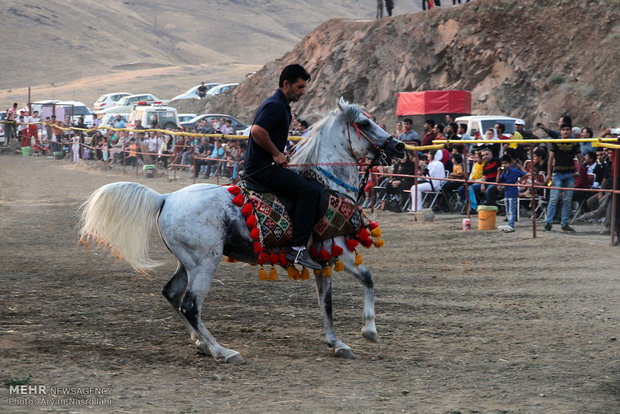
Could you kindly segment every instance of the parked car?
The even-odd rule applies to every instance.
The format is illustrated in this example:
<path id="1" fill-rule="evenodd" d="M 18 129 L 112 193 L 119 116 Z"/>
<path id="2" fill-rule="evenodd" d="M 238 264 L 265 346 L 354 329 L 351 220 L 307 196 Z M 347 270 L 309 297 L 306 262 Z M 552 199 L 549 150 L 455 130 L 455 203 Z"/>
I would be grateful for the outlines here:
<path id="1" fill-rule="evenodd" d="M 91 111 L 84 103 L 77 101 L 40 101 L 30 105 L 33 111 L 38 111 L 42 120 L 49 116 L 55 115 L 58 120 L 63 121 L 66 116 L 69 116 L 72 123 L 82 116 L 84 116 L 84 121 L 86 126 L 91 127 L 93 122 L 93 117 Z"/>
<path id="2" fill-rule="evenodd" d="M 158 121 L 163 129 L 172 129 L 180 127 L 176 108 L 159 105 L 144 105 L 140 103 L 136 105 L 130 110 L 127 123 L 127 127 L 130 128 L 134 127 L 136 120 L 140 119 L 143 127 L 148 128 L 152 123 L 154 116 L 157 115 Z"/>
<path id="3" fill-rule="evenodd" d="M 95 102 L 93 108 L 96 111 L 106 109 L 113 106 L 122 98 L 126 96 L 131 96 L 131 93 L 123 92 L 118 92 L 112 93 L 105 94 L 99 97 Z"/>
<path id="4" fill-rule="evenodd" d="M 183 114 L 178 114 L 179 123 L 181 124 L 181 123 L 189 121 L 196 117 L 196 114 L 191 114 L 185 113 Z"/>
<path id="5" fill-rule="evenodd" d="M 171 99 L 172 100 L 189 99 L 199 99 L 198 92 L 198 88 L 202 85 L 196 85 L 188 90 L 184 93 L 177 96 Z M 207 91 L 217 86 L 222 85 L 221 83 L 205 83 L 205 87 L 207 88 Z"/>
<path id="6" fill-rule="evenodd" d="M 155 96 L 151 94 L 136 94 L 123 97 L 113 106 L 109 108 L 102 110 L 97 111 L 98 114 L 115 113 L 127 113 L 139 102 L 143 102 L 148 105 L 156 103 L 165 103 Z"/>
<path id="7" fill-rule="evenodd" d="M 223 114 L 203 114 L 196 117 L 189 121 L 181 123 L 181 126 L 186 129 L 193 130 L 198 122 L 206 119 L 208 124 L 210 125 L 213 119 L 219 119 L 223 118 L 231 120 L 231 125 L 234 131 L 245 130 L 248 126 L 237 119 L 229 115 Z"/>
<path id="8" fill-rule="evenodd" d="M 212 88 L 207 91 L 207 96 L 216 96 L 226 92 L 230 91 L 239 85 L 238 83 L 230 83 L 228 84 L 222 84 L 213 88 Z"/>
<path id="9" fill-rule="evenodd" d="M 495 123 L 501 123 L 505 125 L 505 134 L 513 134 L 515 130 L 515 122 L 517 118 L 508 117 L 500 115 L 486 115 L 484 116 L 464 116 L 458 117 L 454 120 L 457 124 L 466 123 L 468 127 L 467 133 L 472 137 L 478 138 L 484 136 L 485 131 L 494 127 Z"/>

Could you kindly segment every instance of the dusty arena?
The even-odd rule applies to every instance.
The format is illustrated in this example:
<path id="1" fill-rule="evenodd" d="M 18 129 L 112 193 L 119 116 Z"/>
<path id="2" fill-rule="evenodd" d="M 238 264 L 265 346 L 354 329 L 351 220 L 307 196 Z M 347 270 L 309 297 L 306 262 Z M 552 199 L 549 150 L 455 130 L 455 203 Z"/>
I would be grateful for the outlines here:
<path id="1" fill-rule="evenodd" d="M 522 221 L 511 235 L 496 231 L 461 231 L 461 215 L 439 215 L 434 222 L 415 222 L 410 214 L 376 213 L 387 244 L 381 249 L 363 249 L 364 260 L 375 276 L 378 345 L 362 339 L 362 286 L 348 274 L 334 273 L 334 313 L 337 332 L 358 357 L 354 361 L 333 358 L 323 340 L 324 334 L 313 281 L 291 281 L 282 270 L 278 282 L 259 282 L 256 268 L 241 263 L 222 263 L 205 305 L 204 318 L 212 333 L 223 345 L 242 352 L 246 365 L 225 365 L 195 351 L 186 328 L 160 292 L 177 264 L 155 233 L 151 245 L 151 256 L 164 262 L 149 279 L 139 276 L 128 266 L 102 250 L 85 253 L 78 243 L 79 206 L 91 191 L 113 181 L 138 181 L 160 192 L 170 192 L 192 183 L 186 172 L 173 181 L 167 174 L 149 179 L 131 172 L 39 157 L 0 156 L 0 271 L 2 286 L 0 297 L 0 412 L 205 413 L 239 412 L 362 413 L 533 413 L 617 413 L 620 405 L 620 283 L 620 247 L 612 247 L 596 225 L 578 225 L 576 235 L 540 232 L 533 240 L 530 222 Z M 46 387 L 25 390 L 17 384 Z"/>

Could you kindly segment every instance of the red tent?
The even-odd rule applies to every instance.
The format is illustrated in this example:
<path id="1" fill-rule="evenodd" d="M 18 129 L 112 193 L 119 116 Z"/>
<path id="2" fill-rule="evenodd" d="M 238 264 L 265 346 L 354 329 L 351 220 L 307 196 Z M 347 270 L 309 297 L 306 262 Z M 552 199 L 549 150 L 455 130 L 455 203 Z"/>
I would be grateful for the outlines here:
<path id="1" fill-rule="evenodd" d="M 435 114 L 471 114 L 471 92 L 462 90 L 442 90 L 438 91 L 406 92 L 398 93 L 396 116 L 405 116 Z"/>

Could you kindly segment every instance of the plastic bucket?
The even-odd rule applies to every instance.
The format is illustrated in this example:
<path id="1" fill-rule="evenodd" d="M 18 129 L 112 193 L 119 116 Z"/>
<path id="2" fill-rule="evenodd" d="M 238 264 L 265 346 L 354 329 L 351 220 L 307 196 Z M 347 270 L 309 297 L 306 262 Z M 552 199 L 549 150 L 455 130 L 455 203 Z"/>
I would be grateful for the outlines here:
<path id="1" fill-rule="evenodd" d="M 143 169 L 145 173 L 145 177 L 148 178 L 154 178 L 155 166 L 156 165 L 152 165 L 148 164 L 143 166 Z"/>
<path id="2" fill-rule="evenodd" d="M 478 214 L 478 230 L 494 230 L 496 225 L 496 215 L 498 210 L 496 206 L 488 206 L 482 205 L 477 208 Z"/>
<path id="3" fill-rule="evenodd" d="M 27 157 L 31 155 L 30 154 L 31 147 L 21 147 L 23 157 Z"/>
<path id="4" fill-rule="evenodd" d="M 64 157 L 64 152 L 60 151 L 55 151 L 53 154 L 56 160 L 62 160 Z"/>

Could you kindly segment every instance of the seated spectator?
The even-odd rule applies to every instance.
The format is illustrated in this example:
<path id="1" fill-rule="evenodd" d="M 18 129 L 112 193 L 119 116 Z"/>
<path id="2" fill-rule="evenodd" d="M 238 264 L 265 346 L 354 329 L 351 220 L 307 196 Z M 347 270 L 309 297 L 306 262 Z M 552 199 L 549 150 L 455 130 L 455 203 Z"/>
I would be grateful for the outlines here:
<path id="1" fill-rule="evenodd" d="M 583 163 L 580 167 L 578 174 L 575 180 L 575 188 L 577 189 L 592 188 L 595 183 L 595 177 L 594 170 L 597 165 L 596 161 L 597 157 L 595 151 L 586 152 Z M 573 195 L 573 201 L 578 203 L 590 197 L 594 193 L 587 191 L 575 191 Z"/>
<path id="2" fill-rule="evenodd" d="M 509 184 L 516 184 L 527 173 L 515 167 L 515 163 L 511 156 L 507 154 L 504 154 L 501 159 L 501 166 L 497 175 L 496 180 L 497 183 L 503 182 Z M 507 186 L 504 188 L 506 213 L 508 221 L 508 225 L 498 227 L 505 232 L 514 232 L 514 226 L 518 205 L 519 187 L 511 186 Z"/>
<path id="3" fill-rule="evenodd" d="M 473 166 L 470 174 L 468 180 L 471 181 L 482 181 L 484 177 L 483 171 L 485 163 L 481 151 L 474 150 L 473 157 L 476 161 Z M 470 213 L 476 213 L 476 209 L 478 205 L 476 194 L 473 186 L 469 184 L 469 186 Z M 466 200 L 465 193 L 465 186 L 461 185 L 457 191 L 459 198 L 464 204 Z"/>
<path id="4" fill-rule="evenodd" d="M 485 194 L 485 196 L 482 203 L 486 205 L 496 205 L 497 195 L 498 195 L 497 188 L 495 184 L 498 170 L 500 163 L 500 159 L 494 156 L 489 148 L 484 148 L 479 152 L 484 162 L 482 169 L 483 176 L 480 183 L 475 183 L 470 186 L 475 194 L 479 192 Z M 459 194 L 463 200 L 464 198 L 464 190 L 459 189 Z M 492 184 L 486 184 L 488 183 L 494 183 Z"/>
<path id="5" fill-rule="evenodd" d="M 422 201 L 424 193 L 431 191 L 439 191 L 441 188 L 444 182 L 441 178 L 445 178 L 445 171 L 444 166 L 441 160 L 443 153 L 442 151 L 431 150 L 429 155 L 433 160 L 428 165 L 428 172 L 429 180 L 423 183 L 418 182 L 417 193 L 415 184 L 411 188 L 411 195 L 412 207 L 410 212 L 414 213 L 418 211 L 422 210 Z"/>
<path id="6" fill-rule="evenodd" d="M 586 153 L 590 152 L 591 151 L 595 151 L 594 146 L 593 148 L 592 142 L 581 142 L 580 145 L 580 149 L 582 157 L 585 157 Z M 586 139 L 590 139 L 593 138 L 593 130 L 589 127 L 584 127 L 581 131 L 580 133 L 582 138 Z M 573 127 L 573 129 L 573 135 L 575 132 Z"/>
<path id="7" fill-rule="evenodd" d="M 432 145 L 432 141 L 436 138 L 436 134 L 434 130 L 435 124 L 435 122 L 431 119 L 427 119 L 424 124 L 424 128 L 425 134 L 422 140 L 422 146 L 425 146 Z"/>
<path id="8" fill-rule="evenodd" d="M 414 182 L 414 176 L 416 172 L 415 167 L 415 163 L 413 159 L 413 152 L 410 150 L 406 150 L 405 157 L 399 160 L 395 165 L 393 173 L 403 175 L 409 175 L 412 177 L 391 177 L 386 185 L 386 192 L 388 195 L 387 199 L 382 203 L 381 208 L 382 210 L 397 211 L 401 211 L 402 199 L 403 191 L 410 189 Z"/>
<path id="9" fill-rule="evenodd" d="M 468 128 L 467 124 L 463 123 L 462 123 L 458 125 L 457 134 L 460 138 L 461 141 L 469 141 L 474 139 L 468 134 Z M 472 149 L 472 144 L 465 144 L 465 148 L 466 148 L 468 153 L 471 153 Z"/>

